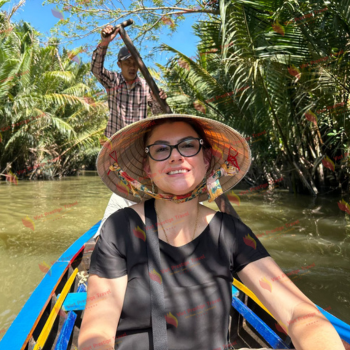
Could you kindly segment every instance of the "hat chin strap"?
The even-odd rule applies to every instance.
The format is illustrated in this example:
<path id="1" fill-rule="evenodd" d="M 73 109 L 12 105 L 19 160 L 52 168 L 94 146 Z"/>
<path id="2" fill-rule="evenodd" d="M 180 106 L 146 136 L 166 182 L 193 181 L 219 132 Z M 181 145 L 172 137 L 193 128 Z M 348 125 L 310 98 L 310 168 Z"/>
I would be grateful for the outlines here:
<path id="1" fill-rule="evenodd" d="M 180 203 L 189 201 L 195 198 L 204 193 L 206 193 L 206 178 L 203 178 L 203 179 L 199 185 L 192 191 L 186 194 L 182 195 L 177 195 L 169 194 L 165 193 L 161 194 L 150 191 L 149 191 L 147 187 L 143 185 L 146 190 L 147 188 L 147 191 L 143 191 L 146 193 L 150 195 L 154 198 L 159 199 L 170 200 L 176 203 Z"/>
<path id="2" fill-rule="evenodd" d="M 143 198 L 139 193 L 141 192 L 145 193 L 154 198 L 174 201 L 176 203 L 181 203 L 189 201 L 204 193 L 208 192 L 208 201 L 212 202 L 223 193 L 223 191 L 219 179 L 223 176 L 235 176 L 240 171 L 237 167 L 225 161 L 218 170 L 213 170 L 210 174 L 207 179 L 205 177 L 199 185 L 191 192 L 184 195 L 163 194 L 155 193 L 150 190 L 144 185 L 138 181 L 132 178 L 125 172 L 121 168 L 117 162 L 110 166 L 109 170 L 115 172 L 118 177 L 133 195 L 138 198 Z"/>

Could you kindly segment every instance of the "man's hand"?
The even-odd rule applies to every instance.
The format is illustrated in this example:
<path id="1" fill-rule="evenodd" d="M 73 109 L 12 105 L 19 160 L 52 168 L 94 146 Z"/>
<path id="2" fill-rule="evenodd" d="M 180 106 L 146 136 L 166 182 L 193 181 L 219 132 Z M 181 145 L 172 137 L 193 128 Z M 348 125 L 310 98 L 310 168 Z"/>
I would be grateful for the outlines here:
<path id="1" fill-rule="evenodd" d="M 101 45 L 103 46 L 107 46 L 116 36 L 119 32 L 119 28 L 116 29 L 114 33 L 106 37 L 104 37 L 102 36 L 102 32 L 108 34 L 112 33 L 114 27 L 112 25 L 108 25 L 102 30 L 101 35 Z"/>
<path id="2" fill-rule="evenodd" d="M 167 97 L 167 95 L 161 88 L 159 94 L 160 98 L 165 100 Z M 153 93 L 151 90 L 151 95 L 153 100 L 155 100 L 155 98 Z"/>
<path id="3" fill-rule="evenodd" d="M 160 98 L 165 100 L 167 98 L 167 94 L 161 89 L 160 88 L 160 93 L 159 94 Z"/>

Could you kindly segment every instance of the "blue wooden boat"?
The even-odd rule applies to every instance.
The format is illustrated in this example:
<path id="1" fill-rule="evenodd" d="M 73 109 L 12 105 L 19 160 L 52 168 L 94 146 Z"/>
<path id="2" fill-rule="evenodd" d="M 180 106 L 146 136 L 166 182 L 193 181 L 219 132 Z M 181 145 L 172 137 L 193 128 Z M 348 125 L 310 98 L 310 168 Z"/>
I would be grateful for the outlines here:
<path id="1" fill-rule="evenodd" d="M 90 259 L 95 243 L 92 238 L 100 225 L 100 221 L 83 235 L 65 251 L 52 267 L 32 294 L 0 342 L 0 350 L 77 350 L 78 337 L 86 301 L 86 286 L 78 281 L 84 281 L 84 274 L 89 273 Z M 226 349 L 238 349 L 242 347 L 255 348 L 266 347 L 276 349 L 293 349 L 294 347 L 289 337 L 252 293 L 236 280 L 232 288 L 232 305 L 230 313 L 230 344 Z M 350 350 L 350 326 L 321 308 L 319 309 L 335 327 L 343 341 L 345 348 Z"/>

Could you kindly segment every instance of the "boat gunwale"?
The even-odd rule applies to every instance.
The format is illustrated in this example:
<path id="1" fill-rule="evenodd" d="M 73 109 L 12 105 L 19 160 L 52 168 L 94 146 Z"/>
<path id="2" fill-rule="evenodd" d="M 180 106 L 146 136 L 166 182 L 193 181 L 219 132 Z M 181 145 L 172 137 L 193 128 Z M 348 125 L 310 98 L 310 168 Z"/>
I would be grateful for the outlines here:
<path id="1" fill-rule="evenodd" d="M 52 298 L 56 294 L 57 288 L 72 264 L 85 248 L 87 242 L 94 236 L 98 229 L 101 221 L 99 221 L 74 242 L 67 249 L 57 260 L 50 269 L 50 273 L 48 272 L 41 281 L 30 296 L 0 342 L 0 350 L 7 350 L 9 347 L 24 350 L 27 346 L 29 341 Z M 346 342 L 350 341 L 350 325 L 316 305 L 320 311 L 332 324 L 336 329 L 340 337 Z M 232 297 L 238 293 L 238 289 L 232 285 Z M 276 332 L 270 329 L 279 339 L 283 341 Z M 265 336 L 259 335 L 266 341 Z M 233 298 L 232 299 L 232 308 L 233 306 Z"/>
<path id="2" fill-rule="evenodd" d="M 34 290 L 10 326 L 0 342 L 0 350 L 6 350 L 10 348 L 24 350 L 36 328 L 46 308 L 50 302 L 59 284 L 71 265 L 84 248 L 86 243 L 95 235 L 100 225 L 101 221 L 99 221 L 68 247 L 51 267 L 50 272 L 46 274 L 39 284 Z"/>

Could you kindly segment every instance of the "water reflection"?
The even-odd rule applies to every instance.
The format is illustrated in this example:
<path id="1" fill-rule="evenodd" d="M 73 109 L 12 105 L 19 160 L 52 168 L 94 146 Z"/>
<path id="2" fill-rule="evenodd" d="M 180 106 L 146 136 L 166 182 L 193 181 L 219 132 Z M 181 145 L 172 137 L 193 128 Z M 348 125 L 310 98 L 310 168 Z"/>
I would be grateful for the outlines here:
<path id="1" fill-rule="evenodd" d="M 0 295 L 0 339 L 20 310 L 53 262 L 81 235 L 102 218 L 111 193 L 98 177 L 96 172 L 84 172 L 82 176 L 65 178 L 61 180 L 32 182 L 20 181 L 17 186 L 0 182 L 0 266 L 1 272 Z M 349 300 L 350 280 L 349 266 L 350 244 L 350 224 L 349 215 L 340 210 L 337 204 L 339 197 L 313 198 L 306 196 L 294 196 L 283 190 L 264 190 L 251 193 L 234 189 L 235 194 L 240 197 L 239 206 L 234 205 L 241 218 L 259 238 L 272 256 L 285 272 L 306 295 L 317 304 L 350 324 L 350 304 Z"/>

